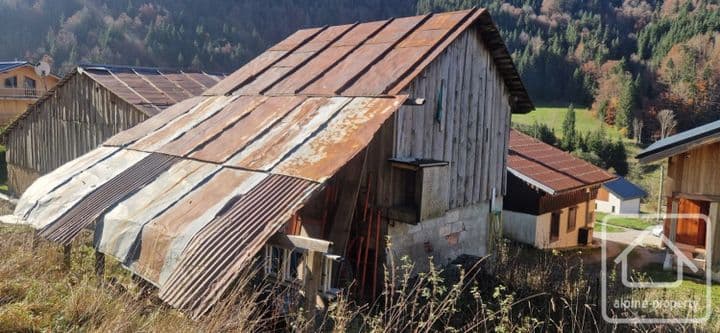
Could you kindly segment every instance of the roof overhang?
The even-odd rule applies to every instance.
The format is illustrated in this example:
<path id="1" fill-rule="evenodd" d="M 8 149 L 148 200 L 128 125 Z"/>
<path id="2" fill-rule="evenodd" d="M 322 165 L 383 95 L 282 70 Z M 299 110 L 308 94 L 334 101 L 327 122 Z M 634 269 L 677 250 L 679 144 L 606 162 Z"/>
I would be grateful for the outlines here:
<path id="1" fill-rule="evenodd" d="M 650 147 L 636 156 L 640 163 L 646 164 L 654 162 L 677 155 L 681 154 L 701 146 L 720 142 L 720 128 L 692 137 L 655 148 Z M 662 140 L 657 142 L 657 144 L 662 144 Z"/>

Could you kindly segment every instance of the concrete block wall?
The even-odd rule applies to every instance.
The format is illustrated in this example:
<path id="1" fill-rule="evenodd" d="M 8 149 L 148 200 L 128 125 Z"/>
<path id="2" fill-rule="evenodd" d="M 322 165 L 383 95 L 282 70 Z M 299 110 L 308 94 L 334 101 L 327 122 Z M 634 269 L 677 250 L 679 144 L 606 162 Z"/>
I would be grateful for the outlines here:
<path id="1" fill-rule="evenodd" d="M 441 217 L 423 221 L 416 225 L 397 222 L 391 223 L 388 227 L 388 234 L 391 244 L 391 250 L 396 264 L 400 263 L 400 258 L 407 255 L 415 265 L 416 272 L 428 271 L 429 265 L 428 258 L 432 257 L 434 263 L 438 266 L 446 265 L 463 254 L 481 257 L 487 255 L 487 236 L 490 214 L 490 203 L 482 203 L 474 205 L 450 210 Z M 388 255 L 388 261 L 393 260 Z"/>

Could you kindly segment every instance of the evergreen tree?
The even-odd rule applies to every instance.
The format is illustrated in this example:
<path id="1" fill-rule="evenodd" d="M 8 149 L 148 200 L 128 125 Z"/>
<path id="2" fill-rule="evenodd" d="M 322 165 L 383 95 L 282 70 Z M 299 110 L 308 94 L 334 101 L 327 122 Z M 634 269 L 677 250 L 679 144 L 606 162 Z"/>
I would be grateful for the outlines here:
<path id="1" fill-rule="evenodd" d="M 562 127 L 563 133 L 562 148 L 567 151 L 571 151 L 575 150 L 576 144 L 576 117 L 575 112 L 574 105 L 571 104 L 566 112 L 563 122 Z"/>

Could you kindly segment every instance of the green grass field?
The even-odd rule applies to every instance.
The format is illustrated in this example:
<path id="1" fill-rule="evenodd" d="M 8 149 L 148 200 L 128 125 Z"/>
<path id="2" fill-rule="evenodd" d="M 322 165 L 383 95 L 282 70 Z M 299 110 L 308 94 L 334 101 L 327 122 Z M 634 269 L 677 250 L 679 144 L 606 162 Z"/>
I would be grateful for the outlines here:
<path id="1" fill-rule="evenodd" d="M 601 223 L 596 223 L 595 225 L 595 229 L 599 232 L 615 233 L 619 232 L 623 232 L 626 230 L 612 225 Z"/>
<path id="2" fill-rule="evenodd" d="M 527 114 L 516 114 L 512 116 L 512 121 L 520 124 L 531 125 L 536 122 L 540 123 L 544 123 L 555 129 L 555 135 L 562 138 L 562 124 L 567 108 L 557 107 L 538 107 L 536 110 Z M 593 115 L 593 113 L 586 108 L 576 108 L 576 130 L 582 133 L 596 130 L 604 125 L 609 136 L 613 138 L 621 138 L 620 133 L 613 127 L 605 125 Z"/>
<path id="3" fill-rule="evenodd" d="M 643 219 L 623 217 L 614 217 L 616 218 L 609 219 L 606 223 L 610 226 L 614 226 L 637 230 L 645 230 L 650 227 L 657 225 L 650 221 Z M 596 212 L 596 222 L 603 223 L 603 219 L 609 214 L 605 213 Z"/>

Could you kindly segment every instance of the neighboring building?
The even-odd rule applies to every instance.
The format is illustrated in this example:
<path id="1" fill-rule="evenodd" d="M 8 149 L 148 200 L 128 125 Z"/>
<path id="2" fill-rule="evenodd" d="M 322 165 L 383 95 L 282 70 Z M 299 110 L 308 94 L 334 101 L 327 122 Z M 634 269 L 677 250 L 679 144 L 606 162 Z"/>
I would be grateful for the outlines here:
<path id="1" fill-rule="evenodd" d="M 641 201 L 647 194 L 643 189 L 629 181 L 623 177 L 618 177 L 617 179 L 604 183 L 598 192 L 596 203 L 596 211 L 605 213 L 616 214 L 632 214 L 636 215 L 640 213 L 640 207 Z"/>
<path id="2" fill-rule="evenodd" d="M 81 65 L 65 77 L 55 87 L 16 117 L 2 134 L 2 141 L 7 147 L 8 188 L 12 194 L 19 195 L 37 178 L 97 147 L 112 135 L 136 125 L 179 101 L 198 95 L 221 80 L 222 76 L 148 68 L 101 65 Z"/>
<path id="3" fill-rule="evenodd" d="M 587 245 L 592 242 L 592 234 L 595 217 L 595 200 L 601 184 L 615 178 L 612 174 L 570 154 L 515 130 L 511 130 L 507 165 L 508 171 L 508 192 L 506 196 L 503 214 L 503 229 L 506 236 L 517 241 L 532 245 L 538 248 L 563 248 Z"/>
<path id="4" fill-rule="evenodd" d="M 58 77 L 50 73 L 50 68 L 47 63 L 33 64 L 26 61 L 0 61 L 0 104 L 0 128 L 4 127 L 20 114 L 25 111 L 28 106 L 33 103 L 46 92 L 54 87 L 60 79 Z"/>
<path id="5" fill-rule="evenodd" d="M 533 107 L 498 30 L 485 9 L 408 17 L 376 22 L 300 30 L 262 54 L 207 91 L 203 97 L 182 102 L 105 142 L 103 146 L 57 169 L 32 185 L 19 200 L 15 216 L 39 229 L 40 236 L 67 244 L 77 235 L 79 230 L 96 222 L 97 251 L 114 256 L 135 273 L 159 287 L 159 297 L 169 304 L 200 316 L 216 303 L 256 256 L 266 253 L 266 272 L 304 289 L 306 296 L 331 292 L 338 281 L 358 280 L 358 294 L 372 296 L 383 285 L 383 267 L 386 261 L 385 240 L 389 236 L 396 259 L 406 254 L 422 269 L 430 256 L 441 266 L 462 254 L 485 256 L 500 231 L 500 213 L 505 189 L 507 145 L 511 112 L 528 113 Z M 315 297 L 306 297 L 310 311 L 316 307 Z M 332 264 L 336 257 L 345 257 L 341 264 Z"/>
<path id="6" fill-rule="evenodd" d="M 650 163 L 669 158 L 667 173 L 663 187 L 663 194 L 667 201 L 667 214 L 701 214 L 707 216 L 713 225 L 720 219 L 720 120 L 712 123 L 668 137 L 651 145 L 637 156 L 641 163 Z M 669 219 L 665 222 L 664 231 L 667 237 L 692 260 L 701 268 L 705 269 L 707 261 L 711 261 L 713 279 L 720 280 L 720 228 L 712 228 L 704 218 L 683 218 L 681 219 Z M 706 247 L 713 245 L 711 251 Z"/>

